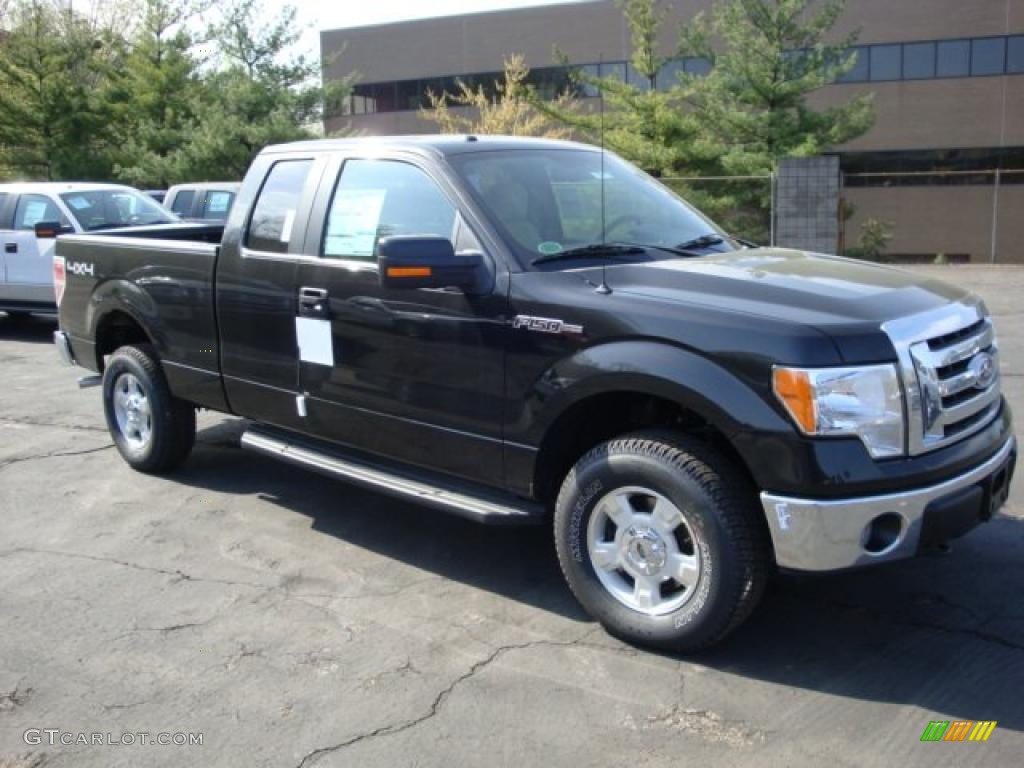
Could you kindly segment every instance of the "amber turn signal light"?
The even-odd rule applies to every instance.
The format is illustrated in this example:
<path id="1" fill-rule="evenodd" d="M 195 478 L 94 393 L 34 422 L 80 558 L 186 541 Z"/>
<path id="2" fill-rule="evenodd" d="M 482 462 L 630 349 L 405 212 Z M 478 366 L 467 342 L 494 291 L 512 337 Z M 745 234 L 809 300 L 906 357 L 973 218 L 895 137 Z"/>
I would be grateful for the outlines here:
<path id="1" fill-rule="evenodd" d="M 793 418 L 806 433 L 813 434 L 817 428 L 817 415 L 815 405 L 814 394 L 809 375 L 805 371 L 782 368 L 775 368 L 773 375 L 773 387 L 775 392 Z"/>
<path id="2" fill-rule="evenodd" d="M 430 267 L 388 267 L 387 272 L 388 277 L 396 278 L 409 277 L 431 277 L 432 271 Z"/>

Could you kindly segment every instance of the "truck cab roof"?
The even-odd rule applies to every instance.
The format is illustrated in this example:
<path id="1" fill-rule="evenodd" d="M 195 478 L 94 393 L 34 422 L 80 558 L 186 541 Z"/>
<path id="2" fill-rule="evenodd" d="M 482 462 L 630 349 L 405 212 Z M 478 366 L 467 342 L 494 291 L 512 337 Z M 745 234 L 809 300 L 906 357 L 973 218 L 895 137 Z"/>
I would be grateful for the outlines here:
<path id="1" fill-rule="evenodd" d="M 88 182 L 12 182 L 8 183 L 0 183 L 0 191 L 5 192 L 26 194 L 30 193 L 57 194 L 107 189 L 136 189 L 127 185 L 119 184 Z"/>
<path id="2" fill-rule="evenodd" d="M 456 134 L 444 135 L 387 136 L 313 140 L 274 145 L 265 148 L 261 154 L 273 154 L 308 151 L 324 151 L 374 148 L 407 151 L 436 156 L 503 150 L 531 149 L 599 151 L 597 147 L 579 142 L 551 139 L 495 135 Z"/>

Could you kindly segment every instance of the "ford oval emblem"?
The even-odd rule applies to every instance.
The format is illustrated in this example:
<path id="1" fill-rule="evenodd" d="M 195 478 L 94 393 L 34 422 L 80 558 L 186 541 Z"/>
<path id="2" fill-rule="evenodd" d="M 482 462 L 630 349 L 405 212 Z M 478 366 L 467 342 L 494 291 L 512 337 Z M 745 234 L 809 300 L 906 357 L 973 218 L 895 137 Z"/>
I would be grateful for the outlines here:
<path id="1" fill-rule="evenodd" d="M 968 371 L 972 376 L 974 380 L 974 386 L 978 389 L 987 389 L 994 381 L 997 374 L 997 370 L 995 360 L 992 355 L 987 352 L 979 352 L 970 362 L 968 366 Z"/>

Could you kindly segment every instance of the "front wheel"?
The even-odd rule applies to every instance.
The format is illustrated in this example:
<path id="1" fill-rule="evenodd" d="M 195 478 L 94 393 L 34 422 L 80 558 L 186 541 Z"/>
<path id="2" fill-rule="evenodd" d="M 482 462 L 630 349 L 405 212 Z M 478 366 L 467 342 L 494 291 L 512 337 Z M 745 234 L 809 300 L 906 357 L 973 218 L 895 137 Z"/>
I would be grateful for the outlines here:
<path id="1" fill-rule="evenodd" d="M 196 412 L 192 405 L 172 396 L 153 349 L 147 345 L 119 347 L 110 357 L 103 373 L 103 402 L 108 428 L 118 450 L 126 462 L 136 470 L 149 473 L 161 473 L 173 469 L 184 461 L 194 444 L 196 425 Z"/>
<path id="2" fill-rule="evenodd" d="M 767 535 L 754 494 L 744 476 L 722 455 L 699 441 L 676 433 L 648 432 L 615 439 L 596 447 L 579 460 L 562 485 L 555 509 L 555 535 L 560 564 L 571 589 L 583 607 L 611 633 L 627 641 L 678 651 L 692 651 L 715 644 L 746 619 L 761 597 L 767 577 L 768 555 Z"/>

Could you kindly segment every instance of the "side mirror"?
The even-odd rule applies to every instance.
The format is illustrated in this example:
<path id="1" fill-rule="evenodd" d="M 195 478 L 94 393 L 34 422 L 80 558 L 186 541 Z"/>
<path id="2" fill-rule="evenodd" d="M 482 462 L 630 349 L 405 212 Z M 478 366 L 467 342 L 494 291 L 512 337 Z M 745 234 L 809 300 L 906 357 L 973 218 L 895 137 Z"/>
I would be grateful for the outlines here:
<path id="1" fill-rule="evenodd" d="M 471 292 L 480 288 L 485 277 L 483 259 L 480 253 L 455 254 L 453 244 L 447 238 L 432 236 L 393 236 L 382 238 L 379 242 L 379 263 L 381 286 L 394 289 L 435 288 L 456 287 Z"/>
<path id="2" fill-rule="evenodd" d="M 57 221 L 40 221 L 35 224 L 34 229 L 35 237 L 41 239 L 52 239 L 61 234 L 67 234 L 73 232 L 73 228 L 62 224 Z"/>

